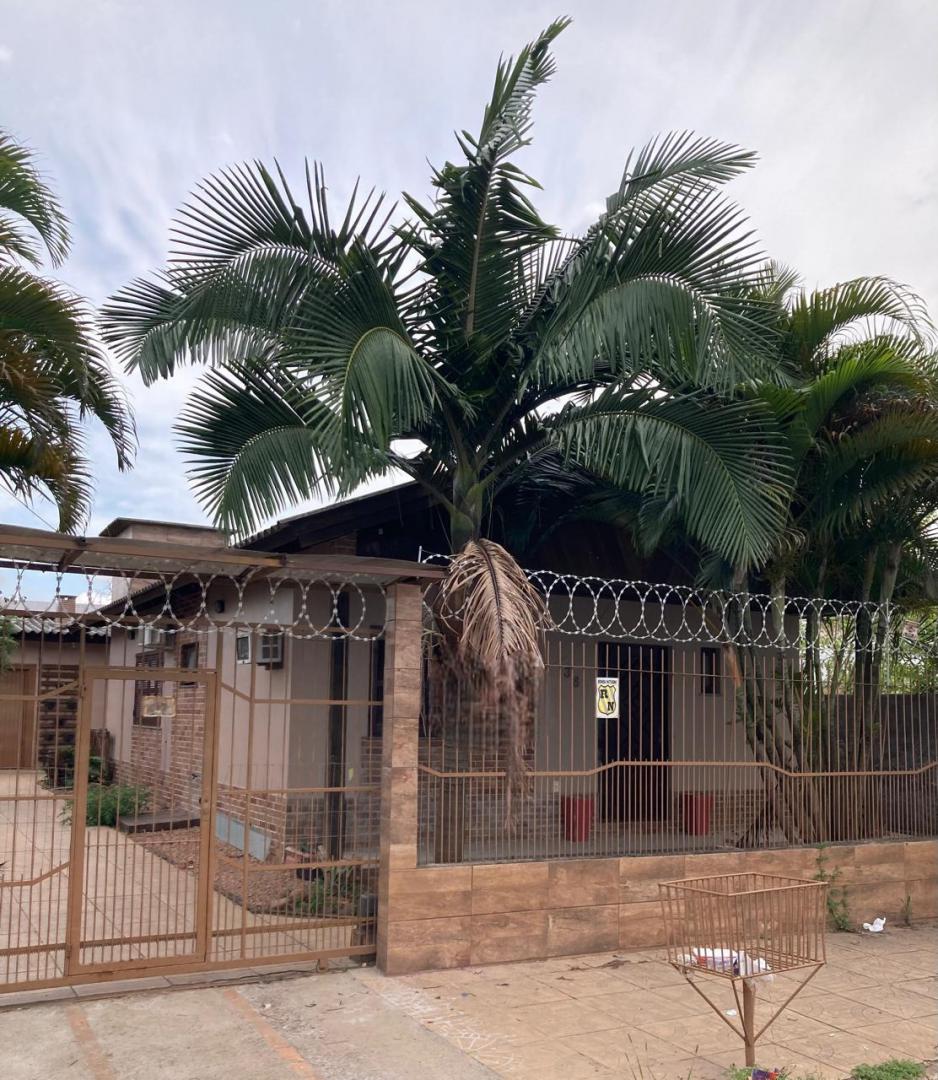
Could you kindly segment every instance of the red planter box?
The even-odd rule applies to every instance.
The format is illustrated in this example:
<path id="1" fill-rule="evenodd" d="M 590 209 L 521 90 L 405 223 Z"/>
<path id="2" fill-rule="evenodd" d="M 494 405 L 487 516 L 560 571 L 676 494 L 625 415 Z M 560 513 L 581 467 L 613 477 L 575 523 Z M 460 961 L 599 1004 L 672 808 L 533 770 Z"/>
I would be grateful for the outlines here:
<path id="1" fill-rule="evenodd" d="M 683 822 L 685 834 L 698 836 L 707 835 L 710 831 L 710 821 L 714 803 L 714 798 L 712 794 L 699 792 L 683 792 Z"/>
<path id="2" fill-rule="evenodd" d="M 595 800 L 593 796 L 563 796 L 562 801 L 562 818 L 565 841 L 586 842 L 589 838 L 595 814 Z"/>

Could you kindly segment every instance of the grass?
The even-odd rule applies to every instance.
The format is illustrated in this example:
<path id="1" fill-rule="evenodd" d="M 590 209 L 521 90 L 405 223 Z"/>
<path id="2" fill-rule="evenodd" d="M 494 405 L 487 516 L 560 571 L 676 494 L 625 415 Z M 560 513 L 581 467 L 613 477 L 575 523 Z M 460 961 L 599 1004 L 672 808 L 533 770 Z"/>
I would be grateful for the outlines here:
<path id="1" fill-rule="evenodd" d="M 850 1074 L 853 1080 L 917 1080 L 925 1075 L 925 1069 L 923 1065 L 907 1059 L 891 1059 L 885 1062 L 875 1065 L 860 1065 L 855 1067 Z"/>
<path id="2" fill-rule="evenodd" d="M 920 1080 L 925 1074 L 924 1066 L 911 1060 L 892 1059 L 875 1065 L 861 1065 L 854 1067 L 850 1074 L 851 1080 Z M 750 1080 L 754 1075 L 758 1077 L 773 1076 L 773 1071 L 765 1069 L 745 1067 L 732 1067 L 726 1071 L 726 1080 Z M 779 1079 L 788 1077 L 788 1071 L 783 1069 L 774 1073 Z M 813 1080 L 809 1075 L 799 1076 L 799 1080 Z"/>

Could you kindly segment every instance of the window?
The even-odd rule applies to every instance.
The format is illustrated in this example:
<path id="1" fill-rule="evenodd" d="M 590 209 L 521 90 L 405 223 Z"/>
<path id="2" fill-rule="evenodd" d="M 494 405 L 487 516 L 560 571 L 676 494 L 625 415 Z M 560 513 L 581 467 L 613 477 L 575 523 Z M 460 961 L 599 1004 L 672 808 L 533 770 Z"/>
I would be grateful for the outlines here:
<path id="1" fill-rule="evenodd" d="M 701 694 L 709 696 L 721 696 L 722 652 L 721 647 L 701 647 L 700 652 Z"/>
<path id="2" fill-rule="evenodd" d="M 197 670 L 199 666 L 199 646 L 197 642 L 188 642 L 182 644 L 179 651 L 179 667 L 184 670 L 191 671 Z M 192 685 L 192 683 L 183 682 L 181 685 Z"/>
<path id="3" fill-rule="evenodd" d="M 133 723 L 144 726 L 157 727 L 161 726 L 162 700 L 162 682 L 154 678 L 136 680 L 133 715 Z M 163 666 L 162 650 L 151 650 L 141 652 L 136 658 L 136 667 L 143 669 L 156 669 Z"/>
<path id="4" fill-rule="evenodd" d="M 265 633 L 260 635 L 257 663 L 268 668 L 281 668 L 283 664 L 283 633 Z"/>

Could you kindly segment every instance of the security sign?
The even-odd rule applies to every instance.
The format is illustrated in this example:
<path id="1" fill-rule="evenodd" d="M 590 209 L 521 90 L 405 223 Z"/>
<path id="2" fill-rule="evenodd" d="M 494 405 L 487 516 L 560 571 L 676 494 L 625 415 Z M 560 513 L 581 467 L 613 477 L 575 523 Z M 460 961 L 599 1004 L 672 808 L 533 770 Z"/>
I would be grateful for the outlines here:
<path id="1" fill-rule="evenodd" d="M 619 718 L 619 676 L 598 676 L 596 680 L 596 713 L 598 717 L 613 718 Z"/>

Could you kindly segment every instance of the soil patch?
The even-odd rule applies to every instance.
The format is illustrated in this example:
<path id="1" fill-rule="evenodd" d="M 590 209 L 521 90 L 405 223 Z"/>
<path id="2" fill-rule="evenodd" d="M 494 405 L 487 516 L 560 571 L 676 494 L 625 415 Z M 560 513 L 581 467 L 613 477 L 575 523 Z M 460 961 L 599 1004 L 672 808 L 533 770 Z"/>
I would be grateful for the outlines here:
<path id="1" fill-rule="evenodd" d="M 220 858 L 216 860 L 213 885 L 215 890 L 238 904 L 244 903 L 248 911 L 256 913 L 291 913 L 295 905 L 305 900 L 310 892 L 310 883 L 299 879 L 293 870 L 269 870 L 251 873 L 251 866 L 263 865 L 260 861 L 248 855 L 247 889 L 245 898 L 242 868 L 229 865 Z M 130 839 L 177 867 L 197 874 L 201 835 L 199 827 L 159 832 L 133 834 Z M 220 856 L 241 861 L 242 855 L 240 849 L 216 839 L 216 850 Z"/>

